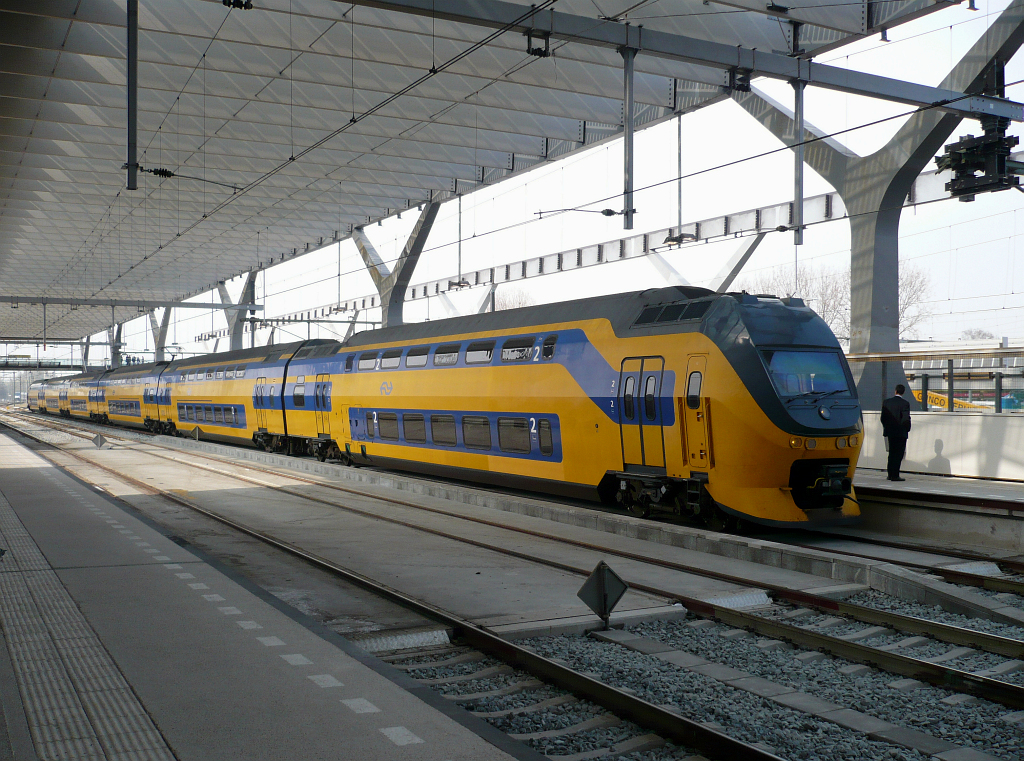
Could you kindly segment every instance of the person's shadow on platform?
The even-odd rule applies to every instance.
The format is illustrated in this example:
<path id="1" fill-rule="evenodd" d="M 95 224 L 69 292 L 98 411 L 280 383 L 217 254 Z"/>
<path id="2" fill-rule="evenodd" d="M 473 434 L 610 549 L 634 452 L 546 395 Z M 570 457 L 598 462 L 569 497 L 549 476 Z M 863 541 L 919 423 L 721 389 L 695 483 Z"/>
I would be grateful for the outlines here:
<path id="1" fill-rule="evenodd" d="M 944 444 L 942 439 L 936 439 L 934 445 L 935 457 L 928 462 L 928 470 L 934 473 L 947 475 L 951 474 L 951 464 L 949 459 L 942 456 Z"/>

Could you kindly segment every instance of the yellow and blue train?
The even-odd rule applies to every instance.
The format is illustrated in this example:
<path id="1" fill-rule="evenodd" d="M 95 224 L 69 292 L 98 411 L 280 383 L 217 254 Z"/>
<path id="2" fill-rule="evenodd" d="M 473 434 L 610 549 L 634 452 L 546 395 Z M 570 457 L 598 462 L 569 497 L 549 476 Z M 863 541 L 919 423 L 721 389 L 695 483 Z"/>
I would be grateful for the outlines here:
<path id="1" fill-rule="evenodd" d="M 208 440 L 257 446 L 266 450 L 423 473 L 462 480 L 619 503 L 640 515 L 663 510 L 722 527 L 742 521 L 781 526 L 835 525 L 855 521 L 860 514 L 851 483 L 861 444 L 862 418 L 854 382 L 841 348 L 826 324 L 800 300 L 674 287 L 360 332 L 344 342 L 313 340 L 84 374 L 35 384 L 28 400 L 32 409 L 166 433 L 189 433 Z"/>

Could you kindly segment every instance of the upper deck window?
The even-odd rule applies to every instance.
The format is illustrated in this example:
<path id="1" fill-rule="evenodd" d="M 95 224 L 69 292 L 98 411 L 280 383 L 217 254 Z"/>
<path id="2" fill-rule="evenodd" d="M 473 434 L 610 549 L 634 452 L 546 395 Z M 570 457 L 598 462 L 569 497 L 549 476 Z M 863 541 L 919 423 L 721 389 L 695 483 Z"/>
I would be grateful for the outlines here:
<path id="1" fill-rule="evenodd" d="M 376 366 L 378 354 L 377 352 L 366 352 L 359 357 L 358 368 L 360 371 L 373 370 Z"/>
<path id="2" fill-rule="evenodd" d="M 482 364 L 489 363 L 492 358 L 495 341 L 481 342 L 471 343 L 468 347 L 466 353 L 466 364 Z"/>
<path id="3" fill-rule="evenodd" d="M 514 362 L 529 361 L 533 353 L 533 347 L 536 339 L 532 337 L 508 339 L 503 345 L 501 352 L 501 362 Z"/>
<path id="4" fill-rule="evenodd" d="M 409 350 L 406 357 L 406 368 L 417 368 L 426 366 L 429 353 L 429 346 L 422 346 L 420 347 L 415 347 Z"/>
<path id="5" fill-rule="evenodd" d="M 435 352 L 433 362 L 434 366 L 451 366 L 457 364 L 460 350 L 460 344 L 441 345 Z"/>
<path id="6" fill-rule="evenodd" d="M 544 360 L 549 360 L 553 358 L 555 353 L 555 347 L 557 340 L 557 335 L 553 335 L 546 338 L 545 339 L 542 346 L 541 357 Z"/>
<path id="7" fill-rule="evenodd" d="M 381 360 L 381 369 L 394 369 L 399 367 L 401 362 L 401 358 L 403 351 L 402 349 L 396 349 L 385 351 Z"/>
<path id="8" fill-rule="evenodd" d="M 845 372 L 838 352 L 814 351 L 764 351 L 763 355 L 774 386 L 781 397 L 792 397 L 817 394 L 826 394 L 848 396 L 850 392 Z"/>
<path id="9" fill-rule="evenodd" d="M 705 300 L 703 301 L 694 301 L 689 304 L 681 318 L 682 320 L 701 319 L 713 302 L 709 300 Z"/>

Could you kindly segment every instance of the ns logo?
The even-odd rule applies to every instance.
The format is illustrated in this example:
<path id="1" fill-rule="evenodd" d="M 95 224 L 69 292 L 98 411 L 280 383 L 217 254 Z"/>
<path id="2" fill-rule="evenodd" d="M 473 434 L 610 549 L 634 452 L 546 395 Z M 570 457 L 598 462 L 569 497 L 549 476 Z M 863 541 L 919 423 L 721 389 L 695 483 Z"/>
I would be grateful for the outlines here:
<path id="1" fill-rule="evenodd" d="M 380 395 L 390 395 L 393 390 L 393 386 L 390 381 L 386 381 L 381 384 L 380 389 Z"/>

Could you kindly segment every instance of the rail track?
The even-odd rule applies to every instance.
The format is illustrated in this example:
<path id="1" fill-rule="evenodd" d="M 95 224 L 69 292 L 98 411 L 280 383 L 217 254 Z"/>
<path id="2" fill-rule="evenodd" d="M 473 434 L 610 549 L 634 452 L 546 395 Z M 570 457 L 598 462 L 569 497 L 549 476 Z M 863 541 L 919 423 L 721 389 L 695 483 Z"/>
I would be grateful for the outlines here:
<path id="1" fill-rule="evenodd" d="M 603 544 L 584 542 L 550 533 L 517 527 L 407 500 L 288 473 L 280 477 L 340 493 L 372 499 L 466 523 L 482 524 L 502 531 L 526 535 L 663 568 L 739 585 L 762 587 L 779 606 L 823 612 L 833 617 L 915 637 L 923 637 L 959 648 L 972 648 L 1024 662 L 1024 642 L 947 624 L 793 590 L 743 577 L 626 551 Z M 631 577 L 630 584 L 635 589 L 680 602 L 692 613 L 775 639 L 946 688 L 997 702 L 1015 708 L 1024 708 L 1024 687 L 987 675 L 969 673 L 945 664 L 904 655 L 903 648 L 885 649 L 861 643 L 862 637 L 832 636 L 826 627 L 811 629 L 792 623 L 786 618 L 719 606 Z M 145 455 L 235 479 L 250 484 L 485 549 L 584 576 L 591 570 L 512 549 L 500 541 L 474 540 L 452 530 L 441 530 L 365 509 L 333 499 L 267 481 L 265 475 L 252 466 L 202 453 L 189 453 L 189 459 L 148 451 Z M 258 477 L 198 463 L 196 458 L 262 474 Z M 167 492 L 165 496 L 219 519 L 217 515 L 191 503 L 180 496 Z M 97 465 L 119 478 L 130 478 L 122 473 Z M 136 486 L 152 490 L 153 486 L 134 480 Z"/>

